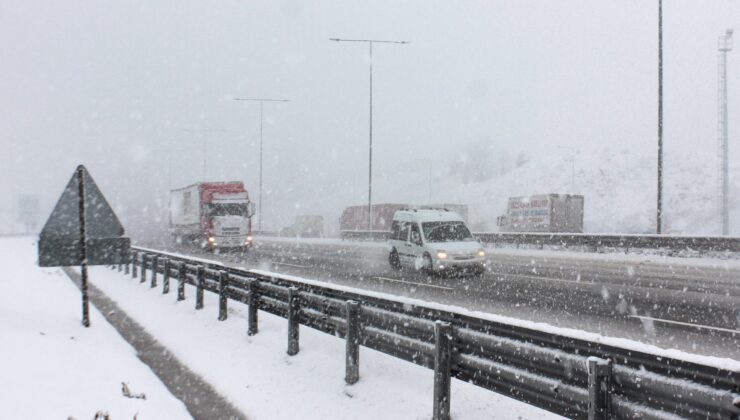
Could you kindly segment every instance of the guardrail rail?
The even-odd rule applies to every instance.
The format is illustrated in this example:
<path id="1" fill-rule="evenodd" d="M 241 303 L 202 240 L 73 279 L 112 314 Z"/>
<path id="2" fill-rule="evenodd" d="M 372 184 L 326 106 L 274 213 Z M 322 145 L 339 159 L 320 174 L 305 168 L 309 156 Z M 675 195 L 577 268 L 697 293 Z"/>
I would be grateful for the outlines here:
<path id="1" fill-rule="evenodd" d="M 453 377 L 567 417 L 579 419 L 634 418 L 659 419 L 680 417 L 695 418 L 737 419 L 740 415 L 740 372 L 557 334 L 418 304 L 403 299 L 381 298 L 377 295 L 335 286 L 323 285 L 225 266 L 221 264 L 133 246 L 131 264 L 117 267 L 155 288 L 161 280 L 163 293 L 169 293 L 171 280 L 177 281 L 177 301 L 185 300 L 186 285 L 195 286 L 195 309 L 204 309 L 204 291 L 219 294 L 218 320 L 226 320 L 228 300 L 247 304 L 247 334 L 258 334 L 258 311 L 263 311 L 288 319 L 287 353 L 293 355 L 299 352 L 299 326 L 306 326 L 346 340 L 346 361 L 345 380 L 349 385 L 359 380 L 359 350 L 363 346 L 434 370 L 433 419 L 450 419 L 450 384 Z"/>
<path id="2" fill-rule="evenodd" d="M 631 250 L 657 250 L 668 251 L 672 253 L 691 252 L 702 254 L 712 253 L 719 254 L 735 254 L 740 253 L 740 238 L 736 237 L 708 236 L 684 236 L 640 234 L 595 234 L 573 233 L 524 233 L 478 232 L 472 234 L 482 242 L 495 246 L 532 246 L 540 248 L 546 246 L 573 250 L 596 251 L 607 249 L 618 249 L 627 252 Z M 383 241 L 389 239 L 390 232 L 380 231 L 343 231 L 341 235 L 342 239 L 373 241 Z"/>

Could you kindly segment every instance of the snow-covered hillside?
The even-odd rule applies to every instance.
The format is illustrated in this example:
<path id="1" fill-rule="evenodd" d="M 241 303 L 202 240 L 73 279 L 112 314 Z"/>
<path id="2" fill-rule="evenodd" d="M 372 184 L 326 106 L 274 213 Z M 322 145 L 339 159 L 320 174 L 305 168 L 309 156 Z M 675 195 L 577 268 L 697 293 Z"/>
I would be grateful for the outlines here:
<path id="1" fill-rule="evenodd" d="M 654 155 L 647 155 L 616 147 L 595 147 L 576 151 L 559 149 L 532 151 L 517 166 L 516 159 L 508 159 L 511 163 L 486 180 L 464 183 L 460 174 L 454 170 L 454 163 L 433 168 L 431 202 L 465 203 L 469 205 L 471 225 L 477 231 L 496 231 L 496 217 L 504 213 L 508 197 L 549 193 L 572 193 L 585 195 L 584 228 L 586 232 L 653 233 L 655 228 L 656 186 L 656 159 Z M 677 234 L 704 235 L 718 235 L 717 156 L 708 151 L 666 153 L 665 158 L 664 189 L 664 223 L 666 232 Z M 374 202 L 426 203 L 429 196 L 429 171 L 425 165 L 410 165 L 396 173 L 378 171 L 375 181 Z M 367 196 L 357 197 L 357 203 L 353 203 L 345 190 L 334 190 L 317 200 L 314 207 L 326 213 L 327 225 L 335 223 L 341 209 L 350 204 L 362 204 Z M 730 213 L 731 235 L 740 235 L 740 184 L 737 180 L 740 173 L 740 164 L 731 163 Z M 575 175 L 572 188 L 572 173 L 571 154 L 574 158 Z M 500 163 L 494 156 L 492 164 Z"/>

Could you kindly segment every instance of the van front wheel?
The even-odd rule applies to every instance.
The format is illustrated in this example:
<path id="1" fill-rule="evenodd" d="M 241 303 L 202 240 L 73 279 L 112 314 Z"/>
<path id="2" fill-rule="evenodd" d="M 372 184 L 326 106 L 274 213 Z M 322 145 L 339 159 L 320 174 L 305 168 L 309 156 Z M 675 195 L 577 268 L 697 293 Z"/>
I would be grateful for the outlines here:
<path id="1" fill-rule="evenodd" d="M 390 252 L 389 257 L 389 264 L 392 269 L 397 271 L 401 269 L 400 259 L 398 253 L 395 248 Z"/>
<path id="2" fill-rule="evenodd" d="M 422 264 L 422 268 L 421 266 L 422 271 L 428 275 L 432 275 L 433 273 L 433 263 L 430 255 L 428 254 L 424 254 L 423 257 Z"/>

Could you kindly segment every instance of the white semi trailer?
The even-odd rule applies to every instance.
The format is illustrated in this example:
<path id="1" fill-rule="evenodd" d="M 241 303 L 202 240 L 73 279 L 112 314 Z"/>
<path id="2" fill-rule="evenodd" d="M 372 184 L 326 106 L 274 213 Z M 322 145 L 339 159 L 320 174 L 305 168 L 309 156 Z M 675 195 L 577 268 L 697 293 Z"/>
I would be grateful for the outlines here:
<path id="1" fill-rule="evenodd" d="M 526 232 L 583 233 L 584 197 L 581 195 L 559 194 L 545 194 L 526 197 L 511 197 L 508 202 L 507 213 L 496 220 L 501 232 Z"/>

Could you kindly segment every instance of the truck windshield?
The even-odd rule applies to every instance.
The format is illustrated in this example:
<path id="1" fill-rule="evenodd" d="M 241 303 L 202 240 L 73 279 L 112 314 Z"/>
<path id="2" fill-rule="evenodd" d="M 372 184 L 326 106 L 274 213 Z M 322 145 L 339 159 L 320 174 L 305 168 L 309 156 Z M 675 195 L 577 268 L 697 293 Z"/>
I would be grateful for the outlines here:
<path id="1" fill-rule="evenodd" d="M 473 239 L 472 235 L 463 222 L 427 222 L 422 224 L 425 238 L 429 242 L 449 242 L 472 241 Z"/>
<path id="2" fill-rule="evenodd" d="M 214 204 L 209 204 L 209 214 L 212 216 L 246 216 L 248 207 L 246 203 L 218 203 Z"/>

